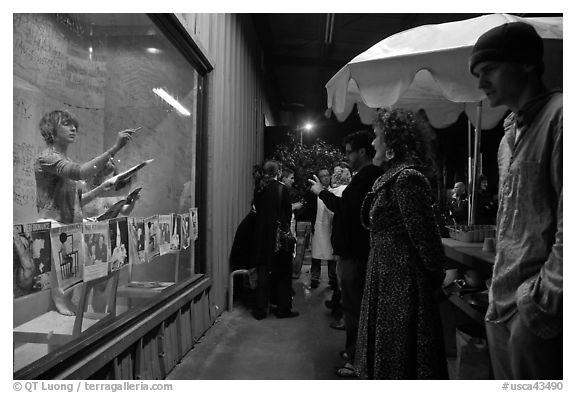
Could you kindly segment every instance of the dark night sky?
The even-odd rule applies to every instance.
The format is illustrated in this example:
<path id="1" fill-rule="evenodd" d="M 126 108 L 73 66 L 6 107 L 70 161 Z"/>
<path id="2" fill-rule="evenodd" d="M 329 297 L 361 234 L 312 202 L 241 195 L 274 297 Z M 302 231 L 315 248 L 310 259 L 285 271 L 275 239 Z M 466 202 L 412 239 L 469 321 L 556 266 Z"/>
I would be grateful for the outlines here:
<path id="1" fill-rule="evenodd" d="M 457 122 L 448 128 L 435 130 L 437 138 L 437 154 L 445 160 L 447 173 L 447 187 L 452 187 L 455 181 L 465 181 L 468 158 L 468 130 L 467 119 L 465 115 L 461 115 Z M 372 127 L 361 123 L 357 114 L 353 113 L 344 122 L 340 123 L 333 116 L 330 120 L 325 118 L 314 120 L 315 128 L 309 133 L 304 132 L 304 143 L 308 144 L 319 138 L 330 144 L 341 147 L 342 139 L 348 134 L 363 129 L 371 130 Z M 498 181 L 496 157 L 498 146 L 503 134 L 501 125 L 491 130 L 483 130 L 482 135 L 481 151 L 483 155 L 483 171 L 488 177 L 490 187 L 495 189 Z M 287 133 L 294 128 L 278 126 L 279 127 L 268 127 L 265 132 L 265 156 L 269 157 L 277 144 L 288 142 Z"/>

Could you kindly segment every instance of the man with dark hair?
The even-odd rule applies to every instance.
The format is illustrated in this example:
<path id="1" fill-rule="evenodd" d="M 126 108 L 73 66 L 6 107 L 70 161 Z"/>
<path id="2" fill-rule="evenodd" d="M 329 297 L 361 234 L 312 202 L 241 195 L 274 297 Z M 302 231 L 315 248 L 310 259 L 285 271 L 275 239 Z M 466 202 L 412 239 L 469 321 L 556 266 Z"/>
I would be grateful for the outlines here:
<path id="1" fill-rule="evenodd" d="M 485 92 L 492 106 L 506 105 L 512 112 L 504 122 L 505 134 L 500 144 L 498 158 L 500 178 L 499 205 L 497 216 L 497 237 L 496 256 L 490 292 L 490 302 L 486 317 L 486 328 L 495 379 L 562 379 L 563 323 L 563 168 L 562 164 L 563 118 L 563 96 L 561 91 L 550 91 L 543 84 L 541 78 L 543 70 L 543 41 L 531 25 L 519 21 L 495 27 L 481 36 L 474 46 L 469 63 L 471 73 L 478 78 L 479 88 Z"/>
<path id="2" fill-rule="evenodd" d="M 479 175 L 479 184 L 476 217 L 476 223 L 482 225 L 495 225 L 496 214 L 498 206 L 497 195 L 488 188 L 488 178 L 484 175 Z"/>
<path id="3" fill-rule="evenodd" d="M 337 375 L 341 377 L 355 377 L 353 366 L 360 310 L 369 250 L 369 232 L 361 225 L 360 216 L 361 206 L 365 196 L 370 190 L 375 180 L 383 173 L 382 169 L 372 164 L 375 151 L 372 142 L 375 136 L 369 131 L 359 131 L 345 137 L 343 142 L 348 160 L 353 173 L 353 178 L 340 197 L 335 195 L 324 188 L 316 175 L 313 180 L 309 180 L 312 185 L 311 189 L 334 214 L 332 234 L 331 238 L 335 256 L 337 256 L 337 271 L 342 296 L 341 300 L 346 332 L 345 351 L 341 354 L 347 364 L 337 370 Z"/>
<path id="4" fill-rule="evenodd" d="M 289 188 L 291 188 L 294 182 L 294 172 L 291 168 L 283 167 L 280 178 L 282 183 L 288 187 Z"/>
<path id="5" fill-rule="evenodd" d="M 257 269 L 258 282 L 256 306 L 252 313 L 255 319 L 260 320 L 267 316 L 270 304 L 270 292 L 274 290 L 274 300 L 277 305 L 276 318 L 290 318 L 298 316 L 298 312 L 292 310 L 291 279 L 291 270 L 292 250 L 276 249 L 278 228 L 284 231 L 289 230 L 292 211 L 288 188 L 277 179 L 281 176 L 280 163 L 269 159 L 263 166 L 263 176 L 258 182 L 254 193 L 253 204 L 256 214 L 254 220 L 254 228 L 252 236 L 250 258 Z"/>

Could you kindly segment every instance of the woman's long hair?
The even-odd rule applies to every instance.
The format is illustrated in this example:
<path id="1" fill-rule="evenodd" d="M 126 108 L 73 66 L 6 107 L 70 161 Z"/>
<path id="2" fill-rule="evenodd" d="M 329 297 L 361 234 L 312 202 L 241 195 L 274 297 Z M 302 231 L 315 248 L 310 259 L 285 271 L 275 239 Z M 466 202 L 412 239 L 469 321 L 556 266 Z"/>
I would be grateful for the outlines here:
<path id="1" fill-rule="evenodd" d="M 255 182 L 255 186 L 254 195 L 262 191 L 269 184 L 273 181 L 277 179 L 280 171 L 281 165 L 278 161 L 272 160 L 268 160 L 263 164 L 262 169 L 258 168 L 253 171 L 253 174 Z"/>

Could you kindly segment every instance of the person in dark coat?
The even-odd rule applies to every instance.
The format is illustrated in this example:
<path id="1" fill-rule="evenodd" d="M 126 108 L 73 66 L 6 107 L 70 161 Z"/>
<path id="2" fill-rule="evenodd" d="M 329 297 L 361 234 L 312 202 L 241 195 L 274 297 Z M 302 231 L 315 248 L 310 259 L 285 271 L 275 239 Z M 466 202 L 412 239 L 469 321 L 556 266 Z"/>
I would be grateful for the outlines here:
<path id="1" fill-rule="evenodd" d="M 498 206 L 498 200 L 497 193 L 491 191 L 488 187 L 488 178 L 484 175 L 479 176 L 479 187 L 477 201 L 476 224 L 485 225 L 495 225 Z"/>
<path id="2" fill-rule="evenodd" d="M 256 214 L 255 211 L 250 211 L 237 227 L 230 254 L 230 270 L 232 271 L 240 269 L 246 269 L 254 267 L 250 257 L 251 249 L 252 237 L 254 230 L 255 218 Z"/>
<path id="3" fill-rule="evenodd" d="M 468 221 L 468 210 L 469 202 L 468 197 L 466 191 L 466 185 L 462 182 L 456 182 L 453 191 L 453 195 L 449 203 L 449 209 L 450 215 L 454 222 L 458 225 L 466 225 Z"/>
<path id="4" fill-rule="evenodd" d="M 334 254 L 337 258 L 337 271 L 341 294 L 341 303 L 346 333 L 345 351 L 341 352 L 341 356 L 346 362 L 343 367 L 337 368 L 336 374 L 341 377 L 355 377 L 354 366 L 355 349 L 366 267 L 369 250 L 369 232 L 362 227 L 360 220 L 360 210 L 363 199 L 370 190 L 374 181 L 383 173 L 382 169 L 371 164 L 374 153 L 372 142 L 375 136 L 369 131 L 359 131 L 344 137 L 344 144 L 351 169 L 355 172 L 350 183 L 339 197 L 324 188 L 316 175 L 311 181 L 311 191 L 319 196 L 329 210 L 334 213 L 331 240 Z"/>
<path id="5" fill-rule="evenodd" d="M 298 316 L 297 312 L 291 310 L 292 306 L 291 280 L 292 272 L 292 250 L 280 250 L 276 253 L 276 233 L 279 224 L 285 230 L 289 230 L 292 210 L 288 188 L 277 180 L 280 174 L 280 164 L 275 161 L 266 161 L 263 167 L 263 177 L 257 184 L 254 195 L 253 204 L 256 213 L 255 218 L 251 250 L 251 260 L 257 268 L 258 282 L 256 307 L 252 313 L 255 318 L 259 320 L 267 316 L 270 303 L 270 290 L 275 291 L 277 306 L 277 318 L 288 318 Z M 271 288 L 271 282 L 275 284 Z"/>
<path id="6" fill-rule="evenodd" d="M 420 133 L 420 126 L 413 112 L 396 109 L 392 111 L 380 110 L 375 126 L 376 138 L 373 144 L 376 149 L 374 163 L 385 167 L 385 172 L 375 183 L 363 203 L 361 216 L 363 225 L 370 230 L 370 250 L 360 317 L 356 355 L 356 371 L 360 377 L 370 379 L 448 379 L 440 316 L 436 301 L 444 276 L 444 253 L 438 226 L 434 218 L 432 193 L 428 181 L 419 169 L 420 158 L 425 156 L 423 139 Z"/>

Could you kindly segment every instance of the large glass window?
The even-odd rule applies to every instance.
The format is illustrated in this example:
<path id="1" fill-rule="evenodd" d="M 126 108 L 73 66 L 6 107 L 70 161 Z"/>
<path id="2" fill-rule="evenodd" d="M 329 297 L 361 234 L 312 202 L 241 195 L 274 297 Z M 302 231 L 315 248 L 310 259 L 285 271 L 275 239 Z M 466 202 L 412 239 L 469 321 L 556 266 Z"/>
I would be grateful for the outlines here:
<path id="1" fill-rule="evenodd" d="M 194 217 L 190 218 L 190 209 L 195 207 L 196 175 L 195 158 L 198 117 L 197 113 L 201 76 L 145 14 L 14 14 L 13 25 L 13 185 L 13 220 L 15 225 L 14 266 L 14 368 L 19 369 L 61 345 L 79 332 L 71 330 L 78 317 L 62 315 L 55 306 L 50 286 L 70 284 L 72 305 L 76 308 L 86 295 L 86 316 L 100 313 L 114 317 L 162 292 L 163 286 L 194 276 L 194 240 L 188 237 L 194 226 Z M 115 193 L 109 193 L 81 206 L 83 219 L 97 217 L 125 198 L 129 192 L 140 187 L 139 197 L 126 220 L 103 220 L 108 226 L 90 223 L 58 231 L 66 232 L 59 250 L 55 253 L 54 230 L 51 236 L 42 231 L 42 225 L 31 226 L 27 224 L 45 221 L 37 208 L 37 157 L 49 147 L 41 135 L 39 124 L 44 115 L 56 110 L 65 110 L 74 116 L 78 124 L 76 134 L 66 154 L 71 162 L 84 163 L 100 155 L 114 144 L 119 130 L 141 127 L 114 157 L 116 172 L 120 173 L 147 160 L 153 159 L 132 178 L 129 184 Z M 46 325 L 64 317 L 70 325 L 70 331 L 59 332 Z M 114 249 L 125 241 L 128 257 L 115 261 Z M 79 189 L 87 192 L 98 184 L 91 178 L 77 183 Z M 83 325 L 81 331 L 103 320 L 94 317 Z M 103 242 L 108 249 L 107 257 L 96 257 Z M 134 237 L 142 237 L 141 249 L 132 250 Z M 115 292 L 113 309 L 106 303 Z M 95 268 L 95 262 L 107 264 L 105 268 Z M 95 285 L 86 285 L 95 277 L 100 277 Z M 57 284 L 52 276 L 60 274 Z M 60 332 L 62 337 L 51 341 Z M 148 247 L 159 248 L 151 252 Z"/>

